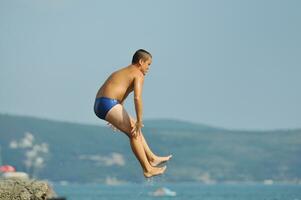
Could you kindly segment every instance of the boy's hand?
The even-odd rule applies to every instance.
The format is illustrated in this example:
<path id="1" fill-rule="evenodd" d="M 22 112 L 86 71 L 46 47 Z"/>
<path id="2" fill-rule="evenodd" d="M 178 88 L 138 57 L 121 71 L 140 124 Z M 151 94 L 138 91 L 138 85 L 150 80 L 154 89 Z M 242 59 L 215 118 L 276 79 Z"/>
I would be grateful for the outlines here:
<path id="1" fill-rule="evenodd" d="M 131 120 L 132 128 L 131 133 L 133 137 L 138 137 L 136 136 L 141 135 L 141 129 L 144 125 L 143 126 L 142 122 L 138 122 L 138 120 L 135 124 L 133 121 L 134 120 Z"/>

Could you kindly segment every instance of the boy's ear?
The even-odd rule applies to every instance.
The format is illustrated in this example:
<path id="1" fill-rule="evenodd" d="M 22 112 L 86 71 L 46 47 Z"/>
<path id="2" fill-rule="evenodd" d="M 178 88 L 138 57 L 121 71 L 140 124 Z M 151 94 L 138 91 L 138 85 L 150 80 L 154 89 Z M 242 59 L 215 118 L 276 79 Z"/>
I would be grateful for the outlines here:
<path id="1" fill-rule="evenodd" d="M 144 62 L 143 59 L 139 59 L 139 63 L 138 61 L 139 65 L 143 65 Z"/>

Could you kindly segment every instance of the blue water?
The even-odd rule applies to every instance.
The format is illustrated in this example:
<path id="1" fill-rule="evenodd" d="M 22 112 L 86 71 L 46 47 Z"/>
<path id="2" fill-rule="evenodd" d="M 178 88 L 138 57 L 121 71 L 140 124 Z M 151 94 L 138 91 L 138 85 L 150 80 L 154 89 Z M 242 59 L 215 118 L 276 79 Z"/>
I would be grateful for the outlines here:
<path id="1" fill-rule="evenodd" d="M 128 184 L 116 186 L 89 184 L 81 185 L 77 184 L 62 186 L 63 185 L 54 184 L 54 188 L 58 195 L 67 197 L 67 200 L 136 200 L 140 199 L 147 200 L 162 200 L 166 199 L 171 200 L 242 200 L 301 200 L 301 185 L 273 185 L 251 184 L 226 184 L 206 185 L 195 183 L 170 183 L 166 184 L 162 183 L 147 182 L 140 184 Z M 165 187 L 177 193 L 177 195 L 173 197 L 155 197 L 149 194 L 160 187 Z"/>

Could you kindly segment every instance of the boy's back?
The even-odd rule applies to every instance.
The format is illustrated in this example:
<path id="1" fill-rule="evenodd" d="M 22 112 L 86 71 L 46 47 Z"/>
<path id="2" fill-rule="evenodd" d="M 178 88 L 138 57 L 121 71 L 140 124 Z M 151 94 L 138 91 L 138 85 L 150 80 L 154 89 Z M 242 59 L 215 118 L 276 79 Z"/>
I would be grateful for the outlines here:
<path id="1" fill-rule="evenodd" d="M 132 92 L 134 88 L 134 82 L 135 78 L 139 78 L 143 79 L 143 74 L 134 66 L 130 65 L 112 73 L 99 90 L 96 96 L 96 98 L 101 97 L 106 97 L 114 99 L 116 99 L 120 102 L 122 102 L 130 92 Z"/>

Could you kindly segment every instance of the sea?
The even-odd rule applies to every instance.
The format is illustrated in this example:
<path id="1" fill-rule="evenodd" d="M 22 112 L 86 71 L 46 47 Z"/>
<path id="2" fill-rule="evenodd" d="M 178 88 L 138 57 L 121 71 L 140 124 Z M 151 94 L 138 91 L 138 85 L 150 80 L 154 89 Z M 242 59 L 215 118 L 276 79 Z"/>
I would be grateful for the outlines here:
<path id="1" fill-rule="evenodd" d="M 146 181 L 143 183 L 130 183 L 118 185 L 92 184 L 54 184 L 53 186 L 58 196 L 67 198 L 65 200 L 141 200 L 162 200 L 166 199 L 171 200 L 301 200 L 301 185 L 289 184 L 274 184 L 270 185 L 260 184 L 241 184 L 237 183 L 229 184 L 211 184 L 209 185 L 197 183 L 158 183 L 154 181 Z M 167 191 L 166 193 L 162 192 L 162 188 Z"/>

